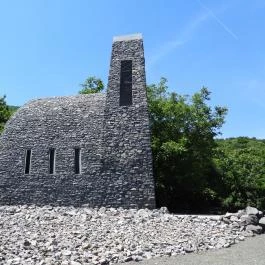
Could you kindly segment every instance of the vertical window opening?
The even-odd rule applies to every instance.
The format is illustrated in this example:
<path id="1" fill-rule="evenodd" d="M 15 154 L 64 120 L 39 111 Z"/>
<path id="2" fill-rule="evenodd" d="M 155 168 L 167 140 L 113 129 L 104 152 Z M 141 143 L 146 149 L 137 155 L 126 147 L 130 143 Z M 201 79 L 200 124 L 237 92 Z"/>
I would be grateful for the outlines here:
<path id="1" fill-rule="evenodd" d="M 132 60 L 123 60 L 121 61 L 120 84 L 120 106 L 132 105 Z"/>
<path id="2" fill-rule="evenodd" d="M 80 174 L 81 166 L 81 152 L 80 148 L 75 148 L 75 174 Z"/>
<path id="3" fill-rule="evenodd" d="M 55 172 L 55 149 L 53 148 L 49 150 L 49 172 L 50 174 L 54 174 Z"/>
<path id="4" fill-rule="evenodd" d="M 30 150 L 26 150 L 25 166 L 25 174 L 29 174 L 30 173 L 31 163 L 31 150 L 29 149 Z"/>

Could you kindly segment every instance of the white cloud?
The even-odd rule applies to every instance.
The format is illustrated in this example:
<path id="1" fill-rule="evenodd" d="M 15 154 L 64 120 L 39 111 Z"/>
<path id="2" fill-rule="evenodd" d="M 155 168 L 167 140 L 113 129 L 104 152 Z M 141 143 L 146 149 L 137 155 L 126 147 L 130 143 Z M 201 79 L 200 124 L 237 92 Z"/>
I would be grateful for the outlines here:
<path id="1" fill-rule="evenodd" d="M 218 24 L 231 36 L 235 39 L 238 40 L 238 36 L 226 25 L 225 24 L 213 11 L 214 10 L 212 10 L 204 4 L 203 4 L 201 0 L 196 0 L 205 10 L 209 12 L 209 13 Z"/>

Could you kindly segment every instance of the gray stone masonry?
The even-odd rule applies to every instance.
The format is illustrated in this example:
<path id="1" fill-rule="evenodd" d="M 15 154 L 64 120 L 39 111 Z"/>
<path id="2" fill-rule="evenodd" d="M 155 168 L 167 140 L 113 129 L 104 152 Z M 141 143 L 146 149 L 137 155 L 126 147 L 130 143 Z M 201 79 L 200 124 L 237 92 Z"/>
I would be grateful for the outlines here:
<path id="1" fill-rule="evenodd" d="M 72 205 L 77 206 L 88 204 L 93 207 L 98 206 L 133 208 L 155 208 L 154 182 L 152 171 L 152 160 L 148 111 L 146 95 L 145 66 L 142 36 L 140 34 L 114 38 L 112 52 L 107 94 L 97 94 L 50 98 L 34 100 L 20 108 L 10 120 L 0 138 L 0 204 Z M 132 60 L 132 105 L 126 106 L 119 106 L 120 88 L 120 70 L 121 60 Z M 81 174 L 75 174 L 74 148 L 81 148 Z M 49 152 L 50 148 L 55 148 L 55 174 L 49 174 Z M 25 156 L 28 149 L 32 150 L 30 173 L 25 175 Z"/>

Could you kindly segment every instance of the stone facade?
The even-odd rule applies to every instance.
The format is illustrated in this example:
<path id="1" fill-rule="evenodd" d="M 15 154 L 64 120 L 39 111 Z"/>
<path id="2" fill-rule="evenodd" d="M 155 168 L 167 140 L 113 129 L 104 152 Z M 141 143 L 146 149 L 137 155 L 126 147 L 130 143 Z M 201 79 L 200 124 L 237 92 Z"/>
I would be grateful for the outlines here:
<path id="1" fill-rule="evenodd" d="M 114 38 L 112 52 L 107 94 L 97 94 L 62 97 L 34 100 L 19 109 L 7 124 L 5 130 L 0 139 L 0 204 L 32 204 L 72 205 L 79 206 L 86 203 L 92 206 L 104 206 L 132 208 L 155 208 L 154 182 L 152 172 L 152 159 L 150 141 L 150 132 L 146 93 L 145 68 L 143 45 L 141 35 L 135 35 Z M 132 60 L 132 105 L 120 106 L 121 60 Z M 75 174 L 75 148 L 79 148 L 81 153 L 81 163 L 80 174 Z M 55 167 L 53 175 L 49 171 L 49 152 L 51 148 L 55 149 Z M 31 149 L 31 162 L 29 174 L 25 174 L 26 151 Z"/>

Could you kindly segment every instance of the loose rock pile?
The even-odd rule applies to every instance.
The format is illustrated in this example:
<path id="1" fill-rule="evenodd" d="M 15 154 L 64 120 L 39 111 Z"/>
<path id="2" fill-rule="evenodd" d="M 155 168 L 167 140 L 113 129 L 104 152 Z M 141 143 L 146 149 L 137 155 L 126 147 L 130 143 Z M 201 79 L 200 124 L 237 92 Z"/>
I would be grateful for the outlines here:
<path id="1" fill-rule="evenodd" d="M 228 224 L 232 224 L 235 228 L 236 227 L 240 228 L 240 230 L 245 230 L 247 234 L 247 232 L 248 232 L 256 234 L 260 234 L 264 231 L 265 227 L 265 218 L 262 212 L 257 209 L 253 207 L 248 207 L 244 210 L 240 210 L 236 213 L 227 213 L 222 217 L 222 221 Z"/>
<path id="2" fill-rule="evenodd" d="M 210 217 L 200 216 L 173 215 L 168 213 L 166 208 L 151 211 L 146 209 L 136 210 L 132 209 L 128 210 L 109 208 L 92 209 L 87 207 L 78 208 L 68 207 L 55 207 L 47 206 L 43 207 L 29 206 L 1 206 L 0 211 L 0 264 L 9 265 L 13 264 L 26 265 L 36 264 L 41 265 L 59 264 L 63 265 L 98 264 L 104 265 L 135 260 L 139 261 L 153 257 L 168 256 L 228 247 L 243 240 L 247 237 L 262 232 L 265 225 L 263 214 L 256 209 L 249 207 L 245 210 L 237 213 L 228 213 L 224 216 L 214 216 Z"/>

